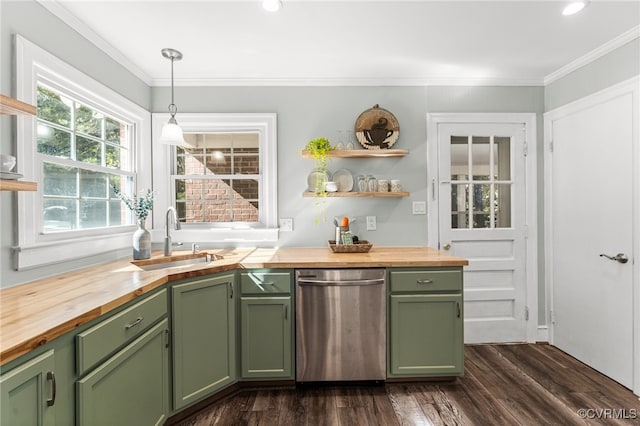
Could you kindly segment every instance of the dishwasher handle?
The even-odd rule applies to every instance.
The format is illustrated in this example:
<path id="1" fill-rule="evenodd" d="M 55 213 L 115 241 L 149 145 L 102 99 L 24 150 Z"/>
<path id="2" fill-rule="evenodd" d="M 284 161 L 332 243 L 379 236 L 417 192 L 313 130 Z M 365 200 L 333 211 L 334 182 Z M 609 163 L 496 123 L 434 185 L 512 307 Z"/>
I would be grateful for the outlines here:
<path id="1" fill-rule="evenodd" d="M 375 285 L 384 284 L 384 278 L 379 279 L 359 280 L 342 280 L 338 281 L 334 280 L 316 280 L 298 278 L 298 284 L 302 286 L 352 286 Z"/>

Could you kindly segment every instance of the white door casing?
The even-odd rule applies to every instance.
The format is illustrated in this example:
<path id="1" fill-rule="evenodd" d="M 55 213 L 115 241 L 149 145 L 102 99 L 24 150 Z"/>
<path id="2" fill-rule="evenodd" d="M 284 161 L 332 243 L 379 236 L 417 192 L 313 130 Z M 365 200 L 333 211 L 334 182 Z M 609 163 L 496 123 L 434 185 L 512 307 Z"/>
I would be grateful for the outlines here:
<path id="1" fill-rule="evenodd" d="M 451 254 L 469 259 L 470 263 L 464 272 L 465 326 L 465 343 L 532 341 L 537 340 L 537 238 L 535 114 L 459 114 L 428 114 L 428 144 L 429 244 L 446 250 L 449 243 Z M 495 218 L 490 207 L 487 214 L 481 214 L 473 207 L 474 203 L 485 203 L 485 207 L 498 206 Z M 472 210 L 471 214 L 463 214 L 461 209 L 464 205 Z M 478 159 L 482 159 L 485 170 L 478 167 Z M 457 200 L 452 199 L 452 187 L 454 191 Z M 451 212 L 459 206 L 460 213 Z M 457 164 L 461 158 L 467 164 Z M 466 177 L 463 170 L 470 169 Z M 454 153 L 452 165 L 452 145 Z"/>
<path id="2" fill-rule="evenodd" d="M 545 114 L 545 239 L 546 275 L 550 312 L 550 341 L 559 348 L 640 394 L 640 266 L 636 260 L 640 244 L 640 148 L 639 143 L 640 79 L 635 78 Z M 625 264 L 599 256 L 603 254 L 612 255 L 623 252 L 630 260 Z"/>

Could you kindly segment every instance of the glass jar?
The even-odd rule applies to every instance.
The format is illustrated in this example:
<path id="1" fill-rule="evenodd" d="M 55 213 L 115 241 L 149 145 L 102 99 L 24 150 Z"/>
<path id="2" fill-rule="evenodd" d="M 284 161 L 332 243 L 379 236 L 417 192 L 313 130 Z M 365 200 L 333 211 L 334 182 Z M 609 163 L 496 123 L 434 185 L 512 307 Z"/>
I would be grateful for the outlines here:
<path id="1" fill-rule="evenodd" d="M 361 192 L 366 192 L 368 188 L 366 179 L 364 175 L 358 175 L 357 178 L 358 191 Z"/>
<path id="2" fill-rule="evenodd" d="M 368 175 L 367 178 L 367 187 L 369 192 L 377 192 L 378 188 L 378 183 L 376 178 L 372 175 Z"/>

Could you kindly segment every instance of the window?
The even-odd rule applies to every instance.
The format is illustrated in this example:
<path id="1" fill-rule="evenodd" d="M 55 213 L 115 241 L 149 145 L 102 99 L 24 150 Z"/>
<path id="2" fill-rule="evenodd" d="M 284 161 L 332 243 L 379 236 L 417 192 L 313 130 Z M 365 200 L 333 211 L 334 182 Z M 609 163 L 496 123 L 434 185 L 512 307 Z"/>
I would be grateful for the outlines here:
<path id="1" fill-rule="evenodd" d="M 124 193 L 132 194 L 136 191 L 151 188 L 151 173 L 140 173 L 140 158 L 150 158 L 150 114 L 140 107 L 21 37 L 16 35 L 16 52 L 17 98 L 37 106 L 37 118 L 17 116 L 17 153 L 18 168 L 25 178 L 38 182 L 38 190 L 35 194 L 18 193 L 18 243 L 14 248 L 17 269 L 24 269 L 131 247 L 131 233 L 134 229 L 133 216 L 115 196 L 111 188 L 114 184 Z"/>
<path id="2" fill-rule="evenodd" d="M 496 136 L 451 136 L 451 212 L 452 228 L 460 229 L 465 228 L 511 228 L 511 193 L 512 189 L 511 172 L 511 138 Z"/>
<path id="3" fill-rule="evenodd" d="M 175 240 L 202 242 L 239 241 L 246 242 L 277 241 L 276 114 L 180 114 L 177 118 L 185 133 L 186 147 L 177 147 L 155 144 L 154 155 L 154 180 L 157 188 L 167 187 L 169 191 L 159 191 L 157 200 L 160 205 L 175 206 L 183 226 L 174 236 Z M 154 134 L 159 134 L 163 124 L 168 120 L 168 114 L 153 114 Z M 166 217 L 162 209 L 154 209 L 155 223 L 165 224 Z"/>
<path id="4" fill-rule="evenodd" d="M 115 196 L 112 190 L 114 186 L 125 193 L 132 193 L 134 176 L 131 159 L 131 124 L 117 120 L 56 90 L 39 83 L 37 89 L 37 167 L 42 169 L 42 234 L 80 229 L 110 228 L 132 223 L 132 215 Z"/>

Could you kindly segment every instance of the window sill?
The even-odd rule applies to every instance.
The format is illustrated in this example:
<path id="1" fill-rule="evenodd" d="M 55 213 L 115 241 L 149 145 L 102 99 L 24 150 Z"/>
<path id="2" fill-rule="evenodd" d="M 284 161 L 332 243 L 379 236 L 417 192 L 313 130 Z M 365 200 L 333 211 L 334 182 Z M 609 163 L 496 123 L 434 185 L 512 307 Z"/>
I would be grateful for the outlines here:
<path id="1" fill-rule="evenodd" d="M 212 243 L 247 243 L 278 242 L 279 228 L 245 228 L 241 229 L 235 228 L 195 228 L 193 229 L 171 230 L 171 237 L 173 242 Z M 164 239 L 164 230 L 156 229 L 152 231 L 152 242 L 157 243 L 163 243 Z"/>

